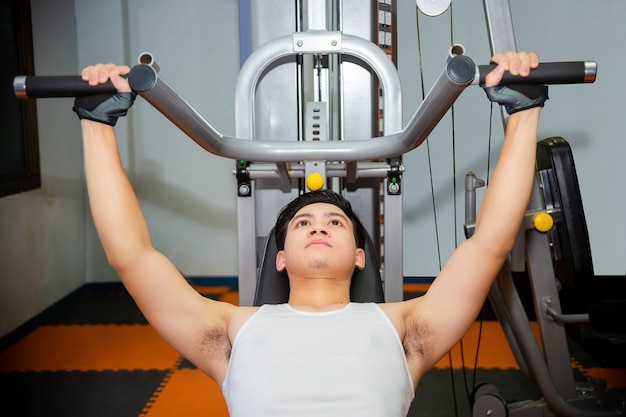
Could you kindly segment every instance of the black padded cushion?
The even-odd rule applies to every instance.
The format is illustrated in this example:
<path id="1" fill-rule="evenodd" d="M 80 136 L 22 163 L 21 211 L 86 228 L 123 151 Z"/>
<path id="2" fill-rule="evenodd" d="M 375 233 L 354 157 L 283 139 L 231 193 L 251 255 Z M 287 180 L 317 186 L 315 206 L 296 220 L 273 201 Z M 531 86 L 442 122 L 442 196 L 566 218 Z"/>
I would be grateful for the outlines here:
<path id="1" fill-rule="evenodd" d="M 287 303 L 289 296 L 289 283 L 286 271 L 278 272 L 275 267 L 276 255 L 278 251 L 274 236 L 273 228 L 268 235 L 257 282 L 254 303 L 255 307 L 265 304 L 276 304 Z M 356 270 L 352 278 L 350 292 L 351 302 L 374 302 L 379 303 L 384 302 L 384 297 L 378 259 L 372 240 L 368 234 L 364 247 L 366 267 L 362 270 Z"/>
<path id="2" fill-rule="evenodd" d="M 577 175 L 571 148 L 566 140 L 561 137 L 551 137 L 538 142 L 537 153 L 537 169 L 551 171 L 549 188 L 551 193 L 550 198 L 561 211 L 561 222 L 556 222 L 550 234 L 551 242 L 555 248 L 560 248 L 561 257 L 556 257 L 553 251 L 553 262 L 556 275 L 564 287 L 561 294 L 563 313 L 579 313 L 587 310 L 591 301 L 594 283 L 594 273 L 588 232 Z M 544 193 L 549 191 L 544 187 Z"/>
<path id="3" fill-rule="evenodd" d="M 565 242 L 566 256 L 571 263 L 573 278 L 576 282 L 580 280 L 586 281 L 594 275 L 591 257 L 591 252 L 586 222 L 577 175 L 571 148 L 566 140 L 561 137 L 551 137 L 538 142 L 537 157 L 538 169 L 553 169 L 556 182 L 554 185 L 563 215 L 564 227 L 559 234 Z"/>

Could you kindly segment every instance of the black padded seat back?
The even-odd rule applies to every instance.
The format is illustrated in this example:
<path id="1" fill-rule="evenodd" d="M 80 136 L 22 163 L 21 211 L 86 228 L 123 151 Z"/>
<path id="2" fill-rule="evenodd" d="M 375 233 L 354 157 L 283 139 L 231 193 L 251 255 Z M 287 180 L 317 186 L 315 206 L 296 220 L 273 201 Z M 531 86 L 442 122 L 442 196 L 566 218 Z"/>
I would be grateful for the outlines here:
<path id="1" fill-rule="evenodd" d="M 268 235 L 258 277 L 254 301 L 255 306 L 266 304 L 276 304 L 287 303 L 289 296 L 289 283 L 286 271 L 280 272 L 276 270 L 275 263 L 276 256 L 278 252 L 273 228 Z M 378 258 L 371 238 L 367 235 L 364 249 L 365 255 L 365 268 L 361 270 L 356 269 L 351 282 L 350 292 L 351 302 L 374 302 L 379 303 L 384 302 L 384 296 Z"/>
<path id="2" fill-rule="evenodd" d="M 626 367 L 626 325 L 623 318 L 626 311 L 626 302 L 621 291 L 607 291 L 605 280 L 598 280 L 594 273 L 588 232 L 572 150 L 567 141 L 561 137 L 551 137 L 538 142 L 537 151 L 537 168 L 542 179 L 542 193 L 547 206 L 550 202 L 561 215 L 548 233 L 555 275 L 561 283 L 559 294 L 562 313 L 568 314 L 589 312 L 589 324 L 569 324 L 567 330 L 593 357 L 606 367 Z"/>
<path id="3" fill-rule="evenodd" d="M 576 283 L 587 282 L 594 276 L 591 248 L 579 184 L 571 148 L 568 142 L 562 137 L 550 137 L 538 142 L 537 151 L 537 170 L 552 170 L 554 183 L 550 184 L 552 193 L 551 198 L 562 211 L 562 222 L 555 225 L 556 233 L 555 238 L 559 239 L 563 258 L 568 261 L 571 277 Z"/>
<path id="4" fill-rule="evenodd" d="M 571 147 L 563 137 L 551 137 L 538 142 L 537 151 L 537 168 L 542 176 L 547 176 L 544 180 L 543 192 L 546 202 L 552 202 L 555 208 L 560 211 L 560 221 L 555 222 L 553 229 L 548 233 L 552 246 L 552 255 L 555 274 L 563 286 L 561 293 L 561 306 L 564 313 L 578 313 L 587 311 L 592 300 L 595 285 L 590 243 L 578 180 Z"/>

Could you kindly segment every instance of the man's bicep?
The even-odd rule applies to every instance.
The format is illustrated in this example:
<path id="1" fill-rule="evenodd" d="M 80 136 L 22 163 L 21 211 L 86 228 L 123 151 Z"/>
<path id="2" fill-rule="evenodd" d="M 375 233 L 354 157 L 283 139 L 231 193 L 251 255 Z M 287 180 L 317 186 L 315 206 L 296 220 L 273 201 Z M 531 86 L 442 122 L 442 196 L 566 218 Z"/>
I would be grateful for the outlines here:
<path id="1" fill-rule="evenodd" d="M 219 303 L 204 297 L 194 289 L 176 267 L 163 255 L 155 250 L 150 250 L 138 258 L 135 264 L 120 272 L 121 277 L 134 300 L 148 321 L 163 338 L 178 351 L 185 350 L 198 342 L 199 335 L 208 329 L 218 327 L 224 331 L 226 327 L 219 312 Z"/>
<path id="2" fill-rule="evenodd" d="M 477 317 L 486 299 L 489 290 L 495 277 L 502 265 L 503 259 L 491 252 L 486 245 L 481 245 L 479 241 L 470 239 L 462 244 L 452 255 L 423 298 L 421 305 L 422 313 L 427 319 L 433 331 L 438 351 L 445 353 L 456 344 Z"/>

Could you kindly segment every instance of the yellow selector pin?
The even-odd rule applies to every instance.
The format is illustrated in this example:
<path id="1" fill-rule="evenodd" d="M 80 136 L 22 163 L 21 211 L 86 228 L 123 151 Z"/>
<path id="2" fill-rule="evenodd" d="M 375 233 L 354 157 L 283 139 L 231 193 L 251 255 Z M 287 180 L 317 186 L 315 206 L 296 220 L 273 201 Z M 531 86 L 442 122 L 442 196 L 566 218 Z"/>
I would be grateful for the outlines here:
<path id="1" fill-rule="evenodd" d="M 324 185 L 324 179 L 321 174 L 317 173 L 311 173 L 307 178 L 306 183 L 308 188 L 312 191 L 316 191 L 321 189 Z"/>
<path id="2" fill-rule="evenodd" d="M 533 219 L 533 224 L 536 230 L 541 232 L 545 232 L 549 231 L 552 227 L 554 223 L 553 217 L 549 214 L 544 212 L 545 213 L 538 213 Z"/>

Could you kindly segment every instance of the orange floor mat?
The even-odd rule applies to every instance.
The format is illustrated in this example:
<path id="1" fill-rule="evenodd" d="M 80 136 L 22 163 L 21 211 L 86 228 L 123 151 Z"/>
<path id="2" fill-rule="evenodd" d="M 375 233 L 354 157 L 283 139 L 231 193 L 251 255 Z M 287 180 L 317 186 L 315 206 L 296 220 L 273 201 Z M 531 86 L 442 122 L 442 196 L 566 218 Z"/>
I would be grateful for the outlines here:
<path id="1" fill-rule="evenodd" d="M 149 402 L 141 415 L 148 417 L 170 417 L 179 415 L 198 416 L 228 417 L 228 410 L 220 389 L 217 384 L 200 371 L 196 369 L 181 369 L 170 375 L 159 389 L 154 398 Z M 199 399 L 198 401 L 189 401 L 190 398 Z"/>
<path id="2" fill-rule="evenodd" d="M 56 325 L 54 326 L 41 326 L 14 345 L 0 354 L 0 372 L 18 371 L 78 371 L 170 369 L 179 358 L 179 354 L 172 348 L 148 325 Z"/>

